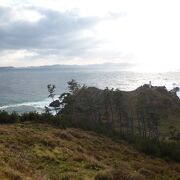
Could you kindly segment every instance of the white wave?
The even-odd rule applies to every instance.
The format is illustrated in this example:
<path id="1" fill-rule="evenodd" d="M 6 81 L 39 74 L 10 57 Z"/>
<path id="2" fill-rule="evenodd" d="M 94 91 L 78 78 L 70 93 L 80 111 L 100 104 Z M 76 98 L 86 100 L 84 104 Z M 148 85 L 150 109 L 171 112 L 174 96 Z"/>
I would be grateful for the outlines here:
<path id="1" fill-rule="evenodd" d="M 22 112 L 32 111 L 31 109 L 29 110 L 25 107 L 30 107 L 35 109 L 36 112 L 41 113 L 44 111 L 44 107 L 49 105 L 50 103 L 51 102 L 52 102 L 50 98 L 47 98 L 41 101 L 27 102 L 15 104 L 11 104 L 2 106 L 0 106 L 0 110 L 5 110 L 16 111 L 18 108 L 18 110 L 22 110 Z"/>
<path id="2" fill-rule="evenodd" d="M 26 102 L 14 104 L 4 105 L 5 106 L 0 106 L 0 110 L 6 109 L 9 108 L 14 108 L 24 106 L 30 106 L 36 108 L 43 108 L 44 110 L 44 107 L 49 105 L 52 101 L 52 99 L 48 98 L 45 99 L 41 101 Z M 53 98 L 58 99 L 59 95 L 57 95 Z"/>
<path id="3" fill-rule="evenodd" d="M 49 100 L 45 100 L 43 101 L 31 102 L 27 102 L 16 104 L 12 104 L 8 105 L 0 106 L 0 109 L 13 108 L 14 107 L 27 106 L 31 106 L 36 108 L 41 107 L 42 107 L 48 104 L 48 102 L 51 102 Z"/>

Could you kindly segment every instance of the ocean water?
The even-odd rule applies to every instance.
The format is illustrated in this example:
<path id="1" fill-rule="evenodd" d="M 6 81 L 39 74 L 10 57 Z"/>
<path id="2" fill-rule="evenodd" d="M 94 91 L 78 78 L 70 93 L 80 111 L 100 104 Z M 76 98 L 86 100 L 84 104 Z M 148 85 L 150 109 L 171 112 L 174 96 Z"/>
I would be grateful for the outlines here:
<path id="1" fill-rule="evenodd" d="M 67 69 L 57 68 L 48 69 L 39 68 L 35 69 L 14 69 L 0 70 L 0 110 L 5 110 L 10 112 L 15 111 L 19 112 L 19 113 L 31 111 L 43 112 L 45 105 L 48 105 L 51 100 L 48 97 L 47 84 L 56 84 L 56 91 L 57 95 L 67 91 L 67 81 L 74 79 L 81 84 L 85 84 L 88 86 L 95 86 L 99 88 L 103 88 L 107 87 L 112 88 L 118 88 L 121 90 L 129 91 L 133 90 L 142 85 L 149 83 L 150 80 L 153 85 L 166 86 L 168 90 L 169 90 L 176 86 L 180 87 L 180 72 L 156 73 L 148 73 L 128 72 L 95 70 L 79 69 L 75 68 Z"/>

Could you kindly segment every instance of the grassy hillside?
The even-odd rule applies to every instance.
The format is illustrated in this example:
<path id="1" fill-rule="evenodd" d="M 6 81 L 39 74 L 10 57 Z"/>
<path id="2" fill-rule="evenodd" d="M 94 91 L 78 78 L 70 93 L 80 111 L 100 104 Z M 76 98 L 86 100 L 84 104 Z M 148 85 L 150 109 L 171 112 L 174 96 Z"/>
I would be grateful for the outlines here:
<path id="1" fill-rule="evenodd" d="M 63 179 L 88 179 L 122 179 L 126 180 L 160 179 L 175 180 L 180 179 L 180 164 L 171 161 L 167 162 L 163 160 L 145 155 L 137 151 L 130 145 L 123 141 L 116 142 L 106 137 L 98 135 L 92 132 L 83 131 L 78 129 L 67 129 L 65 130 L 56 128 L 46 124 L 20 123 L 22 124 L 0 125 L 0 179 L 10 179 L 14 180 L 26 179 L 30 180 L 32 179 L 43 180 L 50 179 L 54 180 Z"/>

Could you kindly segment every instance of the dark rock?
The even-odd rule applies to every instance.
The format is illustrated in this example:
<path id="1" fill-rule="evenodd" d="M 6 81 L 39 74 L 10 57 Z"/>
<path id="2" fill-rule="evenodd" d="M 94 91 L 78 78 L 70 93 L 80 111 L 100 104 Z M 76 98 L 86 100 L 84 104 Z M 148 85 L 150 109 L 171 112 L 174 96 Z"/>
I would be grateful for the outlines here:
<path id="1" fill-rule="evenodd" d="M 51 107 L 59 107 L 60 105 L 60 101 L 58 100 L 56 100 L 52 102 L 48 105 Z"/>
<path id="2" fill-rule="evenodd" d="M 178 87 L 176 87 L 171 90 L 169 91 L 173 94 L 175 94 L 180 91 L 180 88 Z"/>

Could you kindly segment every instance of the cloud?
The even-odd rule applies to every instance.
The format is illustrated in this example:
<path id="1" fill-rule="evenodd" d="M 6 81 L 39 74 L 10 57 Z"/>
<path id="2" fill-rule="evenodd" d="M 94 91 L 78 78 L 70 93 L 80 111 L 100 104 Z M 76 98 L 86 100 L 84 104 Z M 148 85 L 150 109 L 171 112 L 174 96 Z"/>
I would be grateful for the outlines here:
<path id="1" fill-rule="evenodd" d="M 30 65 L 57 64 L 61 63 L 66 64 L 87 64 L 108 62 L 112 57 L 117 59 L 121 55 L 119 51 L 112 51 L 108 46 L 106 50 L 102 48 L 106 43 L 105 39 L 99 38 L 96 28 L 98 24 L 116 19 L 124 15 L 120 13 L 108 12 L 103 17 L 91 16 L 81 16 L 78 10 L 76 9 L 67 10 L 62 12 L 51 9 L 47 9 L 33 6 L 0 6 L 0 65 L 2 66 L 6 65 L 23 66 Z"/>
<path id="2" fill-rule="evenodd" d="M 0 49 L 59 49 L 68 49 L 73 47 L 82 44 L 82 47 L 88 44 L 84 42 L 86 41 L 88 37 L 82 37 L 81 34 L 85 30 L 90 28 L 95 25 L 98 21 L 98 19 L 92 17 L 90 18 L 87 17 L 85 18 L 80 17 L 76 14 L 70 12 L 62 13 L 50 10 L 32 9 L 30 10 L 40 14 L 44 18 L 42 18 L 35 22 L 26 21 L 22 19 L 23 20 L 16 20 L 12 21 L 12 17 L 13 11 L 9 8 L 4 8 L 0 7 L 0 25 L 1 23 L 0 32 Z"/>

